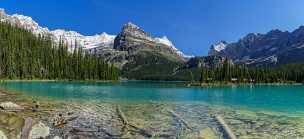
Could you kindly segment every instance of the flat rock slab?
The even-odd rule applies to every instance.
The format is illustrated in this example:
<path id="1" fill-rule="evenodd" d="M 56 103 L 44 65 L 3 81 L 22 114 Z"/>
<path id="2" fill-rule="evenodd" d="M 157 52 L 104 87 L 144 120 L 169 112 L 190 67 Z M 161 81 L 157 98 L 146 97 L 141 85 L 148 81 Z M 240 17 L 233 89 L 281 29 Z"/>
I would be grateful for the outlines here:
<path id="1" fill-rule="evenodd" d="M 25 109 L 24 108 L 12 102 L 2 102 L 4 103 L 0 103 L 0 109 L 7 110 L 16 110 L 17 111 Z"/>

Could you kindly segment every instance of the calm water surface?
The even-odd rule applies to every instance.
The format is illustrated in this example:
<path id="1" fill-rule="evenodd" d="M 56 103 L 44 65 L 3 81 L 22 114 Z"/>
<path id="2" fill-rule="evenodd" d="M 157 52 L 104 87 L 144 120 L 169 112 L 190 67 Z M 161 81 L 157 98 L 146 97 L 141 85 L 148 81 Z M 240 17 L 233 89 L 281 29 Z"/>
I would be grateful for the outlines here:
<path id="1" fill-rule="evenodd" d="M 127 82 L 109 83 L 92 83 L 70 82 L 12 82 L 0 83 L 0 88 L 4 88 L 10 90 L 20 92 L 26 95 L 37 97 L 46 97 L 54 99 L 65 100 L 94 101 L 108 101 L 116 103 L 121 103 L 125 102 L 130 103 L 160 102 L 171 103 L 203 103 L 235 107 L 239 107 L 256 110 L 269 110 L 290 113 L 304 113 L 304 86 L 298 85 L 266 86 L 268 85 L 250 86 L 228 87 L 198 88 L 190 88 L 184 87 L 182 82 L 154 82 L 132 81 Z"/>

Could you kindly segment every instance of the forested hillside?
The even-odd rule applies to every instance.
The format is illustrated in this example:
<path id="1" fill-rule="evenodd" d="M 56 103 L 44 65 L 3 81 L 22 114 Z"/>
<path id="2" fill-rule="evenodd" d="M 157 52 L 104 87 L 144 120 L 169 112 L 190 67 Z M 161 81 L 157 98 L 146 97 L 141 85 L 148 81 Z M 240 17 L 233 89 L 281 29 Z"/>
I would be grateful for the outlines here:
<path id="1" fill-rule="evenodd" d="M 283 65 L 276 67 L 255 67 L 257 68 L 248 67 L 244 65 L 239 65 L 231 64 L 228 59 L 225 59 L 222 65 L 215 67 L 211 67 L 207 68 L 205 67 L 201 68 L 201 72 L 200 79 L 201 82 L 248 82 L 267 83 L 290 82 L 297 82 L 299 83 L 304 82 L 304 65 L 302 64 L 291 64 Z"/>
<path id="2" fill-rule="evenodd" d="M 62 79 L 81 80 L 114 80 L 118 79 L 117 70 L 113 66 L 94 56 L 84 52 L 80 49 L 75 49 L 73 53 L 69 52 L 65 44 L 64 43 L 54 44 L 50 38 L 46 36 L 41 36 L 37 37 L 28 31 L 11 25 L 7 23 L 0 23 L 0 78 L 3 79 Z"/>

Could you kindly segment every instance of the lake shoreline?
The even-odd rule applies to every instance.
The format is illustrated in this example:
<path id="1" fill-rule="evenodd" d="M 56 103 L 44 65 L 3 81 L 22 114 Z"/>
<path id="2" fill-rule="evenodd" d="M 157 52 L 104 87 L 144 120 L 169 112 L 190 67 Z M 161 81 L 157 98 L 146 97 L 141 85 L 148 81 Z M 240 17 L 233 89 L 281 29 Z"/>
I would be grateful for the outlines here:
<path id="1" fill-rule="evenodd" d="M 95 83 L 100 83 L 115 82 L 119 82 L 119 80 L 44 80 L 34 79 L 32 80 L 0 80 L 0 83 L 9 82 L 82 82 L 86 83 L 84 82 L 92 83 L 97 82 Z"/>
<path id="2" fill-rule="evenodd" d="M 185 84 L 180 86 L 188 87 L 200 87 L 204 88 L 215 87 L 221 87 L 240 86 L 253 86 L 260 85 L 271 86 L 290 85 L 304 85 L 304 83 L 288 82 L 267 83 L 245 83 L 227 82 L 216 82 L 208 83 L 192 82 L 191 84 L 191 81 L 175 81 L 157 80 L 43 80 L 35 79 L 33 80 L 0 80 L 0 83 L 3 83 L 8 82 L 6 83 L 13 82 L 38 82 L 36 83 L 43 82 L 55 82 L 53 83 L 59 82 L 76 83 L 74 82 L 83 83 L 110 83 L 129 82 L 141 82 L 143 81 L 161 83 L 163 82 L 166 83 L 174 82 L 179 83 L 183 83 Z"/>
<path id="3" fill-rule="evenodd" d="M 40 136 L 44 137 L 48 136 L 50 128 L 47 123 L 45 119 L 49 117 L 50 113 L 56 112 L 63 104 L 58 101 L 52 101 L 44 99 L 38 99 L 22 95 L 16 92 L 8 91 L 0 88 L 0 138 L 18 138 L 19 135 L 23 138 L 31 138 L 29 137 L 36 138 Z M 31 134 L 37 131 L 41 131 L 35 134 Z"/>
<path id="4" fill-rule="evenodd" d="M 273 86 L 292 85 L 304 85 L 303 83 L 295 83 L 291 82 L 281 83 L 239 83 L 225 82 L 209 83 L 204 83 L 194 82 L 196 83 L 190 83 L 185 85 L 188 87 L 221 87 L 238 86 L 254 86 L 258 85 Z"/>

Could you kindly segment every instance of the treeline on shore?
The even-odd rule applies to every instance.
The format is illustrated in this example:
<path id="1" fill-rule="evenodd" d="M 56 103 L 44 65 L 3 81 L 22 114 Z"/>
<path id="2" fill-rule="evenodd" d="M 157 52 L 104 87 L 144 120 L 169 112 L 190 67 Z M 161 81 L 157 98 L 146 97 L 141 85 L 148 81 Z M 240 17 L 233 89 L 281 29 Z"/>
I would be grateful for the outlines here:
<path id="1" fill-rule="evenodd" d="M 74 51 L 70 53 L 66 45 L 61 41 L 55 44 L 49 36 L 34 36 L 31 32 L 12 25 L 11 24 L 0 22 L 0 79 L 13 79 L 30 80 L 34 79 L 61 80 L 117 80 L 119 75 L 117 69 L 103 60 L 82 50 L 81 48 L 76 49 L 76 45 Z"/>
<path id="2" fill-rule="evenodd" d="M 226 82 L 227 83 L 303 83 L 304 81 L 304 64 L 290 64 L 282 65 L 274 67 L 255 67 L 255 68 L 244 66 L 246 65 L 237 65 L 231 64 L 231 62 L 226 58 L 223 63 L 222 65 L 219 65 L 215 67 L 206 67 L 201 69 L 200 78 L 199 82 L 202 83 Z"/>

